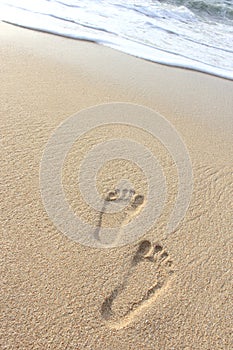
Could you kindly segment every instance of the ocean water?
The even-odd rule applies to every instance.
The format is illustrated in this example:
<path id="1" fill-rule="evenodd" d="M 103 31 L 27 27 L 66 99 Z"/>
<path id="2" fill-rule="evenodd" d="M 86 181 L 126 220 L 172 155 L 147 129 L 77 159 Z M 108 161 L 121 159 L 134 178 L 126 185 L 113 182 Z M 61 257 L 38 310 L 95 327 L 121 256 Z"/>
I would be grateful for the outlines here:
<path id="1" fill-rule="evenodd" d="M 233 80 L 233 0 L 167 0 L 163 1 L 149 0 L 101 0 L 0 0 L 0 20 L 26 27 L 73 38 L 93 41 L 141 58 L 160 63 L 197 70 Z"/>

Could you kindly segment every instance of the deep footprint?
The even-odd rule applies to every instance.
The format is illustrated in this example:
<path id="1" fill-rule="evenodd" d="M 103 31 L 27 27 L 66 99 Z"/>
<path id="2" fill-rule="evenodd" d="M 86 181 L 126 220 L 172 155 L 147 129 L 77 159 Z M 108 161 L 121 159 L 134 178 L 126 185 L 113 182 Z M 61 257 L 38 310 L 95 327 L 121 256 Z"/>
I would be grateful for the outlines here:
<path id="1" fill-rule="evenodd" d="M 173 264 L 167 252 L 159 245 L 153 245 L 148 241 L 143 241 L 140 244 L 134 256 L 133 256 L 129 270 L 125 276 L 123 282 L 119 286 L 114 289 L 109 297 L 107 297 L 102 305 L 101 312 L 102 316 L 109 324 L 115 328 L 121 328 L 125 326 L 134 319 L 135 316 L 145 307 L 149 307 L 159 293 L 164 290 L 173 273 Z"/>

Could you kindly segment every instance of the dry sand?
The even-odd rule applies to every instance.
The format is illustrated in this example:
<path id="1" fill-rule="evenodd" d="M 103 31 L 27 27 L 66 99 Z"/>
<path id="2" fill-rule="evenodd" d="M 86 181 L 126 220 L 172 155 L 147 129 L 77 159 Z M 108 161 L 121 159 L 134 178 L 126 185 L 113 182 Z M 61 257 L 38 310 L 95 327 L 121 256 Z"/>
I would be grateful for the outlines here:
<path id="1" fill-rule="evenodd" d="M 136 350 L 231 349 L 232 312 L 231 285 L 232 218 L 233 82 L 195 72 L 163 66 L 141 60 L 104 47 L 1 24 L 0 28 L 1 48 L 1 99 L 0 103 L 1 133 L 1 235 L 2 239 L 1 262 L 1 349 L 49 349 Z M 181 135 L 189 151 L 193 166 L 194 188 L 189 208 L 184 219 L 172 234 L 164 235 L 164 226 L 168 212 L 163 215 L 159 223 L 139 241 L 127 246 L 110 249 L 95 249 L 84 246 L 71 240 L 58 230 L 48 216 L 42 203 L 39 184 L 39 170 L 41 158 L 48 138 L 58 125 L 70 115 L 90 106 L 113 101 L 137 103 L 154 109 L 172 123 Z M 72 154 L 64 169 L 64 181 L 68 197 L 83 215 L 87 212 L 84 204 L 78 207 L 78 202 L 68 186 L 73 183 L 72 174 L 75 164 Z M 106 171 L 111 177 L 118 164 L 110 164 Z M 176 183 L 166 204 L 171 208 Z M 88 144 L 88 140 L 81 140 L 83 152 Z M 135 135 L 140 142 L 147 141 L 143 135 Z M 172 185 L 173 173 L 168 170 L 168 176 Z M 109 215 L 105 220 L 105 225 L 112 224 Z M 166 164 L 166 157 L 161 149 L 160 155 Z M 157 146 L 147 140 L 155 151 Z M 114 132 L 125 132 L 116 128 Z M 94 215 L 85 219 L 96 219 Z"/>

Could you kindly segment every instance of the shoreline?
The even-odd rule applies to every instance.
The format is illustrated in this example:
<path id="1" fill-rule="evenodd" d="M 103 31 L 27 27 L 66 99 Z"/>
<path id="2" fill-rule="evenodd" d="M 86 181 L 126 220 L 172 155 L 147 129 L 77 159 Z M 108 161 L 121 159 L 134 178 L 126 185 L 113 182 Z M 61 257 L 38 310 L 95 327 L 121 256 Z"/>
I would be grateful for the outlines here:
<path id="1" fill-rule="evenodd" d="M 92 349 L 96 350 L 141 349 L 230 349 L 231 319 L 231 245 L 232 220 L 231 213 L 233 185 L 232 181 L 233 81 L 198 72 L 152 63 L 97 44 L 65 38 L 0 23 L 2 96 L 0 108 L 2 157 L 0 165 L 4 183 L 0 190 L 2 213 L 2 296 L 3 317 L 1 341 L 6 349 Z M 136 130 L 131 131 L 137 142 L 148 145 L 162 164 L 168 181 L 169 189 L 165 210 L 158 223 L 139 240 L 127 246 L 109 249 L 90 248 L 71 240 L 57 229 L 47 214 L 42 201 L 39 181 L 40 163 L 47 142 L 54 130 L 70 116 L 89 107 L 112 102 L 124 102 L 142 105 L 150 108 L 166 118 L 176 129 L 181 136 L 188 150 L 193 168 L 193 194 L 185 217 L 173 233 L 166 236 L 164 228 L 177 189 L 176 174 L 170 159 L 160 145 L 155 143 L 152 136 Z M 129 131 L 118 126 L 113 130 L 108 128 L 85 135 L 73 148 L 64 166 L 63 180 L 66 195 L 75 210 L 83 215 L 84 219 L 95 222 L 98 218 L 84 204 L 77 201 L 76 182 L 77 163 L 94 142 L 104 142 L 109 137 L 120 135 L 131 136 Z M 99 178 L 111 185 L 115 170 L 121 167 L 121 162 L 107 165 Z M 144 178 L 136 169 L 126 164 L 139 194 L 144 190 L 139 180 Z M 118 292 L 112 304 L 113 319 L 109 309 L 110 297 L 114 290 Z M 142 240 L 150 248 L 141 260 Z M 102 223 L 106 226 L 116 222 L 104 215 Z M 164 255 L 170 263 L 169 270 L 160 259 Z"/>
<path id="2" fill-rule="evenodd" d="M 214 72 L 210 73 L 207 68 L 197 68 L 187 65 L 178 64 L 172 63 L 168 63 L 161 61 L 154 61 L 154 60 L 147 57 L 143 57 L 136 54 L 131 53 L 117 47 L 117 46 L 113 47 L 103 43 L 99 43 L 99 42 L 94 40 L 80 37 L 75 37 L 71 35 L 65 35 L 54 32 L 44 30 L 31 27 L 26 27 L 26 26 L 15 23 L 2 20 L 2 23 L 15 26 L 24 29 L 26 29 L 39 32 L 39 33 L 43 33 L 60 37 L 70 39 L 87 42 L 94 43 L 98 45 L 101 45 L 106 47 L 134 57 L 140 59 L 157 64 L 169 67 L 183 69 L 201 73 L 205 74 L 219 78 L 231 81 L 233 81 L 233 76 L 230 77 L 225 75 L 224 73 L 220 73 L 218 74 Z M 217 69 L 221 71 L 221 68 L 214 67 Z M 204 65 L 205 67 L 205 63 L 201 63 Z"/>

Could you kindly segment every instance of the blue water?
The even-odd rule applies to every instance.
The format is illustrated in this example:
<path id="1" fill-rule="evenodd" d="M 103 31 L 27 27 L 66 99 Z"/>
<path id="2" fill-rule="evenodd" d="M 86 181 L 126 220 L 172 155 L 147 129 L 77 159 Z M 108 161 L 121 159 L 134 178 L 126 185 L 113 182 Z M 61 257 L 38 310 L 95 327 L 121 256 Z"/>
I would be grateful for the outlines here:
<path id="1" fill-rule="evenodd" d="M 74 38 L 88 40 L 117 49 L 129 54 L 159 63 L 188 68 L 205 72 L 233 80 L 233 0 L 176 0 L 158 1 L 146 0 L 142 1 L 134 0 L 106 0 L 102 1 L 98 0 L 1 0 L 0 7 L 0 19 L 18 25 Z"/>

